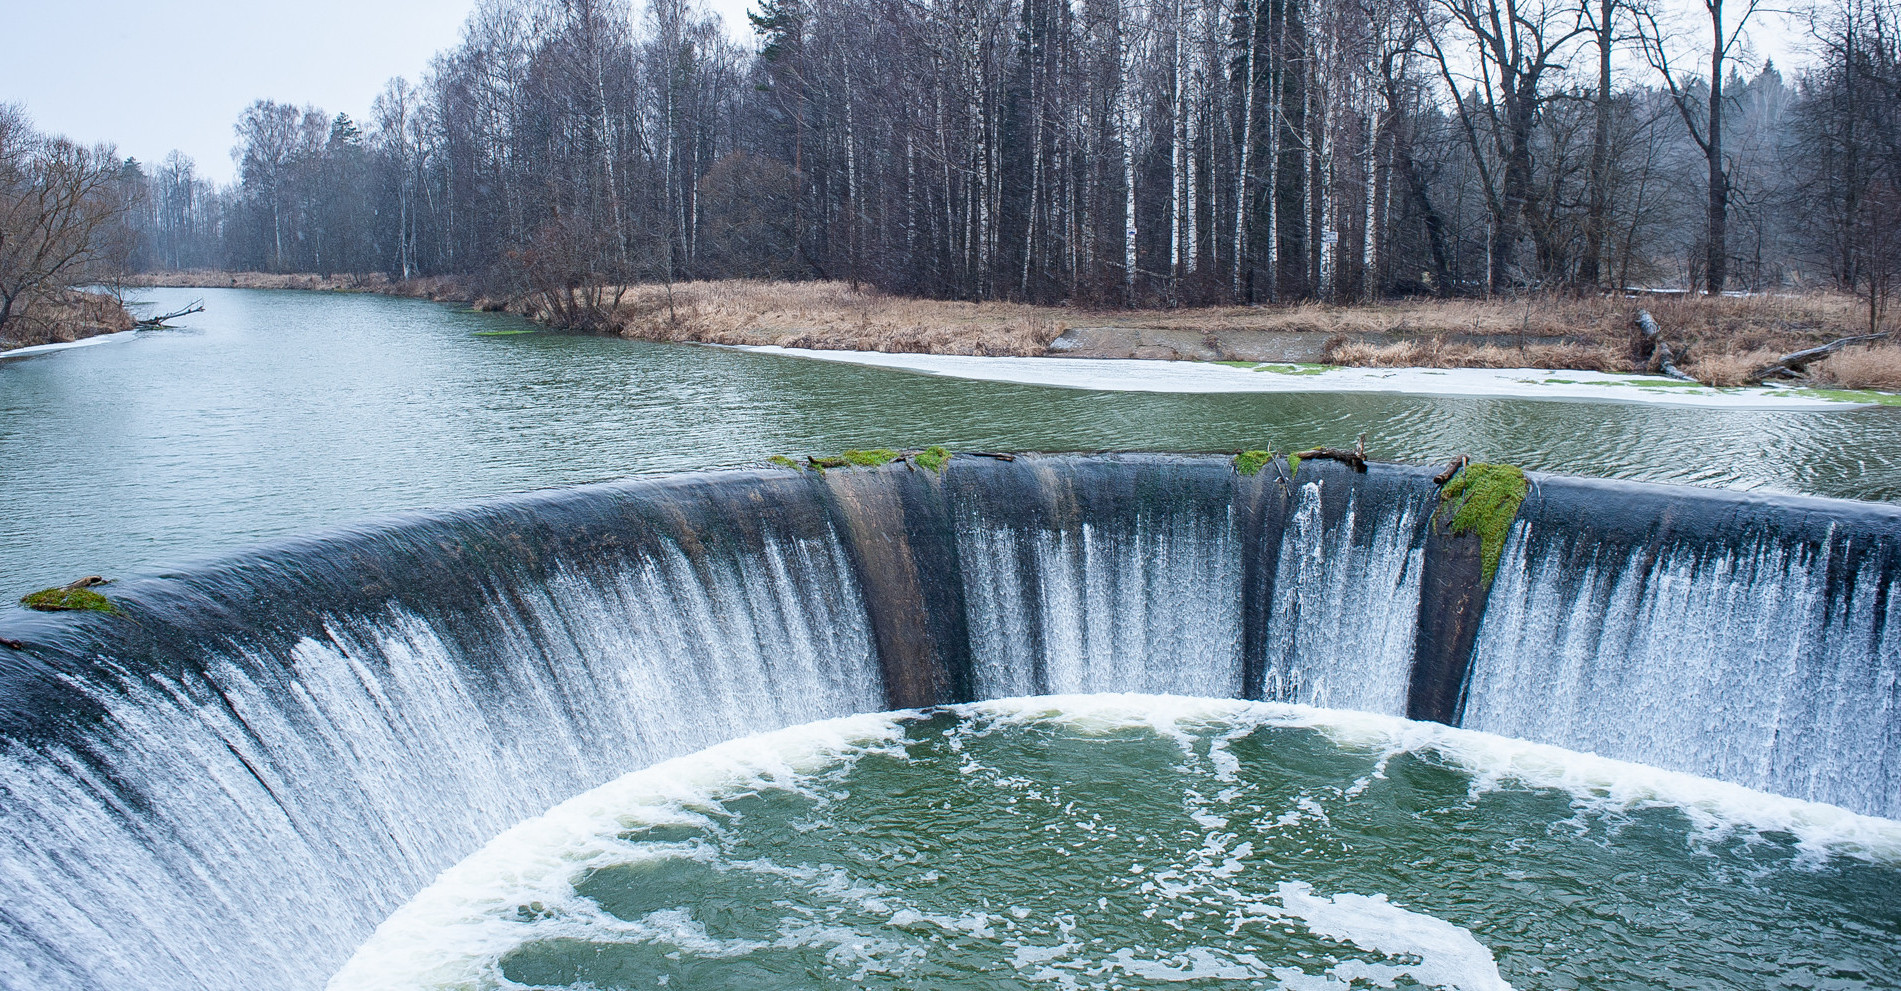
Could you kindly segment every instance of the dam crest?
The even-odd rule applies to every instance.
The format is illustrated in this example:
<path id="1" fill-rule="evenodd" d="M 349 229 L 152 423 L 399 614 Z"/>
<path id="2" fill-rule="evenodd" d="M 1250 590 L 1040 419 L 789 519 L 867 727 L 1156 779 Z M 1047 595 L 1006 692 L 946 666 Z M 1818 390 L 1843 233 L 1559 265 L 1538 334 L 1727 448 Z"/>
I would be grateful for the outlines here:
<path id="1" fill-rule="evenodd" d="M 941 474 L 898 464 L 865 470 L 712 472 L 555 490 L 309 538 L 180 572 L 108 586 L 119 615 L 0 615 L 0 635 L 24 646 L 0 651 L 0 795 L 0 985 L 11 988 L 317 988 L 389 912 L 504 828 L 631 770 L 751 733 L 847 714 L 1037 694 L 1122 691 L 1283 701 L 1432 720 L 1663 767 L 1893 819 L 1901 816 L 1901 508 L 1535 475 L 1489 583 L 1479 577 L 1477 539 L 1443 532 L 1432 470 L 1375 464 L 1364 473 L 1313 461 L 1239 476 L 1224 457 L 1127 455 L 955 458 Z"/>

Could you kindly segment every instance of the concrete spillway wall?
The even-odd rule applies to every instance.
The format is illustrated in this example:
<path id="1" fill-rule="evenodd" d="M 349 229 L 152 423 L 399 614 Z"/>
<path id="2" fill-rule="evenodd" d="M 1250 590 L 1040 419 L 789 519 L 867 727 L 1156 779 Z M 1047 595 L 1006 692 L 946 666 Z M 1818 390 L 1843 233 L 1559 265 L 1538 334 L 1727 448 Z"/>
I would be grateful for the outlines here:
<path id="1" fill-rule="evenodd" d="M 506 826 L 629 770 L 740 735 L 844 713 L 1047 692 L 1134 691 L 1259 698 L 1430 718 L 1678 769 L 1895 818 L 1901 807 L 1901 508 L 1536 476 L 1487 585 L 1475 537 L 1454 537 L 1433 522 L 1440 497 L 1427 469 L 1306 462 L 1239 476 L 1225 458 L 1146 456 L 955 458 L 942 474 L 908 468 L 706 473 L 542 493 L 315 537 L 185 571 L 107 587 L 119 615 L 1 613 L 0 704 L 0 908 L 0 987 L 318 987 L 387 912 Z"/>

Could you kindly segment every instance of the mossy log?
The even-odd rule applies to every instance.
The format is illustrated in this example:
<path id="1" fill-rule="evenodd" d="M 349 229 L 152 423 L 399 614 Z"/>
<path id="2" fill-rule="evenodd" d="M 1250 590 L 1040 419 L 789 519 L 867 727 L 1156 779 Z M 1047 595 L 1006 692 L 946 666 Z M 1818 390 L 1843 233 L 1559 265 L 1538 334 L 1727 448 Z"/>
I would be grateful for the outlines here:
<path id="1" fill-rule="evenodd" d="M 878 467 L 900 460 L 913 470 L 920 466 L 931 471 L 941 473 L 954 453 L 940 444 L 923 450 L 900 451 L 895 449 L 857 449 L 847 450 L 837 455 L 817 456 L 806 456 L 803 463 L 785 455 L 773 455 L 766 460 L 770 465 L 795 470 L 802 470 L 807 467 L 821 473 L 828 469 L 856 467 Z"/>
<path id="2" fill-rule="evenodd" d="M 107 579 L 97 575 L 86 577 L 65 586 L 46 589 L 23 596 L 20 601 L 25 607 L 40 611 L 89 611 L 115 614 L 117 610 L 106 597 L 91 590 L 95 587 L 109 583 Z"/>

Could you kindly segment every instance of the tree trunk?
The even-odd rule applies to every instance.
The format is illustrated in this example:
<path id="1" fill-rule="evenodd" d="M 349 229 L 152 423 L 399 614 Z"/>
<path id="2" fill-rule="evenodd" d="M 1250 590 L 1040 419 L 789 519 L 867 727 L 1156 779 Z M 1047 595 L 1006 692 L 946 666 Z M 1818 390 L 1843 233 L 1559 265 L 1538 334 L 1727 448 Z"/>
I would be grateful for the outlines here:
<path id="1" fill-rule="evenodd" d="M 1724 60 L 1725 43 L 1722 24 L 1722 0 L 1707 0 L 1712 18 L 1713 40 L 1706 149 L 1709 195 L 1706 270 L 1708 295 L 1721 295 L 1726 283 L 1727 251 L 1726 243 L 1728 183 L 1722 159 L 1722 64 Z"/>

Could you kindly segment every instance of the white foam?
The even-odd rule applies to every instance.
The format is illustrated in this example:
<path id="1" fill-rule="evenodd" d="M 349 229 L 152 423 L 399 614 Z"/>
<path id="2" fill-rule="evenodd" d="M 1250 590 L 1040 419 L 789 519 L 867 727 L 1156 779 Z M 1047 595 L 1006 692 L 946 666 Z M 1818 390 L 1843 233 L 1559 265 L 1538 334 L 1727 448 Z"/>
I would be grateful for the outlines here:
<path id="1" fill-rule="evenodd" d="M 744 738 L 626 775 L 512 828 L 455 867 L 384 922 L 328 985 L 335 990 L 492 986 L 497 961 L 524 939 L 515 908 L 539 902 L 558 920 L 535 935 L 643 939 L 670 925 L 667 941 L 717 954 L 747 952 L 753 945 L 718 944 L 681 919 L 614 920 L 573 890 L 574 878 L 591 867 L 656 855 L 713 858 L 716 851 L 695 842 L 655 851 L 620 838 L 630 827 L 675 823 L 705 824 L 724 799 L 774 787 L 811 794 L 812 776 L 874 752 L 899 753 L 910 711 L 843 717 Z M 1142 727 L 1179 744 L 1187 761 L 1203 760 L 1197 741 L 1205 741 L 1208 776 L 1233 778 L 1234 759 L 1224 745 L 1257 727 L 1310 729 L 1371 760 L 1372 769 L 1342 794 L 1356 794 L 1397 755 L 1423 752 L 1472 775 L 1472 794 L 1517 787 L 1561 789 L 1580 807 L 1612 810 L 1664 806 L 1680 809 L 1705 833 L 1786 831 L 1809 853 L 1901 863 L 1901 823 L 1561 748 L 1380 715 L 1285 704 L 1158 695 L 1102 694 L 1004 699 L 953 707 L 972 721 L 962 732 L 980 735 L 1038 723 L 1096 736 Z M 1403 972 L 1422 983 L 1469 991 L 1509 991 L 1485 947 L 1457 925 L 1394 906 L 1377 895 L 1318 896 L 1298 881 L 1280 885 L 1281 907 L 1255 903 L 1254 915 L 1297 917 L 1317 934 L 1418 963 L 1341 962 L 1324 977 L 1236 958 L 1201 956 L 1155 959 L 1120 954 L 1096 964 L 1153 979 L 1185 980 L 1245 970 L 1293 989 L 1348 986 L 1357 978 L 1388 984 Z M 814 894 L 843 899 L 893 926 L 991 938 L 1014 925 L 1009 916 L 975 911 L 958 917 L 921 912 L 839 869 L 779 866 L 759 861 L 727 866 L 795 880 Z M 1144 864 L 1142 890 L 1168 898 L 1222 890 L 1253 850 L 1211 815 L 1204 844 L 1173 870 Z M 903 945 L 817 927 L 805 935 L 785 933 L 792 942 L 825 942 L 863 973 L 909 956 Z M 1018 947 L 1017 966 L 1053 975 L 1061 949 Z M 1301 816 L 1324 821 L 1325 809 L 1303 801 Z"/>
<path id="2" fill-rule="evenodd" d="M 337 991 L 477 986 L 499 956 L 520 943 L 521 927 L 511 919 L 514 907 L 538 902 L 566 907 L 574 905 L 572 878 L 593 863 L 625 862 L 632 848 L 618 836 L 633 826 L 699 821 L 694 809 L 718 804 L 719 798 L 774 787 L 799 788 L 802 777 L 896 743 L 903 736 L 900 721 L 909 712 L 845 716 L 730 741 L 692 755 L 662 762 L 584 793 L 502 833 L 476 853 L 439 875 L 429 887 L 389 917 L 326 986 Z"/>
<path id="3" fill-rule="evenodd" d="M 727 346 L 739 350 L 966 379 L 1091 390 L 1192 394 L 1270 393 L 1367 393 L 1627 402 L 1660 405 L 1741 409 L 1855 409 L 1865 405 L 1777 389 L 1711 388 L 1689 384 L 1661 386 L 1657 377 L 1577 370 L 1456 368 L 1452 369 L 1341 367 L 1291 374 L 1198 361 L 974 356 L 808 349 L 773 346 Z"/>
<path id="4" fill-rule="evenodd" d="M 1860 814 L 1841 807 L 1780 796 L 1721 781 L 1487 733 L 1369 713 L 1276 703 L 1127 694 L 1035 697 L 975 703 L 967 710 L 1006 723 L 1058 722 L 1074 731 L 1104 733 L 1141 726 L 1177 740 L 1189 740 L 1197 729 L 1255 725 L 1315 729 L 1342 747 L 1387 758 L 1409 752 L 1428 752 L 1473 776 L 1473 794 L 1511 787 L 1548 788 L 1566 791 L 1581 805 L 1606 809 L 1677 808 L 1706 834 L 1736 830 L 1792 834 L 1805 854 L 1818 857 L 1830 855 L 1901 864 L 1901 821 Z"/>
<path id="5" fill-rule="evenodd" d="M 1499 974 L 1492 953 L 1467 930 L 1448 921 L 1391 904 L 1383 894 L 1367 896 L 1343 892 L 1332 897 L 1316 896 L 1307 882 L 1281 882 L 1278 887 L 1285 913 L 1300 919 L 1313 933 L 1346 942 L 1391 957 L 1416 957 L 1417 961 L 1400 964 L 1378 964 L 1347 960 L 1330 969 L 1329 975 L 1346 983 L 1362 978 L 1390 987 L 1397 976 L 1408 975 L 1423 985 L 1460 991 L 1512 991 Z"/>

